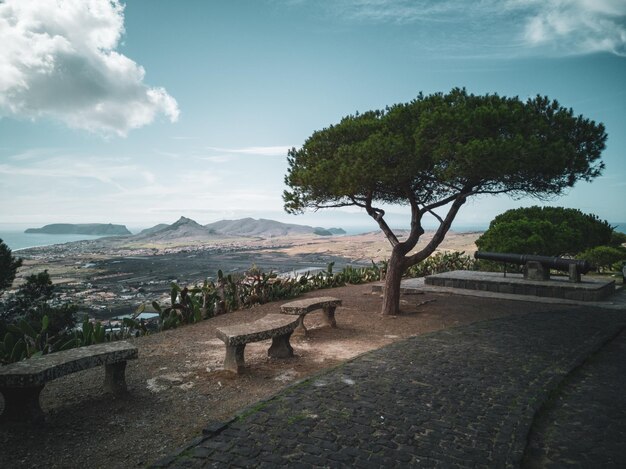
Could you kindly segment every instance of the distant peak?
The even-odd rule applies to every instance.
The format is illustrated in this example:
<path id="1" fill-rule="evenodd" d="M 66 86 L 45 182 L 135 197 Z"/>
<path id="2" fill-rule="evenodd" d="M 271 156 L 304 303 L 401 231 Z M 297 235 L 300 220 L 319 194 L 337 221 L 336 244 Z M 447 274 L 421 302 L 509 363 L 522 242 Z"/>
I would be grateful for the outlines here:
<path id="1" fill-rule="evenodd" d="M 174 223 L 177 224 L 187 224 L 189 223 L 196 224 L 198 223 L 189 218 L 182 216 Z"/>

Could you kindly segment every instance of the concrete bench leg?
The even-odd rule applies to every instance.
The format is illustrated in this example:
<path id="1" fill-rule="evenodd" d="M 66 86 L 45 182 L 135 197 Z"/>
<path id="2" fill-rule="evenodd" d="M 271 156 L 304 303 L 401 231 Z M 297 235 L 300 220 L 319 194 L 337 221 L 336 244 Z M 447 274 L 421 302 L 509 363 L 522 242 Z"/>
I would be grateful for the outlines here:
<path id="1" fill-rule="evenodd" d="M 121 395 L 127 392 L 127 388 L 125 378 L 126 361 L 105 365 L 105 377 L 104 388 L 106 392 L 110 392 L 116 395 Z"/>
<path id="2" fill-rule="evenodd" d="M 44 385 L 25 388 L 2 388 L 0 391 L 4 398 L 4 411 L 0 417 L 0 421 L 13 422 L 36 422 L 44 420 L 44 414 L 40 406 L 39 397 Z"/>
<path id="3" fill-rule="evenodd" d="M 335 311 L 336 307 L 334 306 L 327 306 L 323 308 L 325 320 L 327 325 L 328 325 L 332 328 L 336 328 L 337 327 L 335 319 Z"/>
<path id="4" fill-rule="evenodd" d="M 289 341 L 290 337 L 292 333 L 290 332 L 287 334 L 277 336 L 272 339 L 272 344 L 268 351 L 268 356 L 275 358 L 289 358 L 293 357 L 293 349 Z"/>
<path id="5" fill-rule="evenodd" d="M 240 373 L 244 365 L 244 356 L 245 344 L 241 344 L 232 346 L 226 345 L 226 353 L 224 363 L 224 369 L 236 373 Z"/>
<path id="6" fill-rule="evenodd" d="M 294 331 L 295 334 L 300 335 L 306 336 L 307 334 L 307 330 L 304 324 L 304 320 L 305 314 L 301 314 L 299 317 L 298 322 Z"/>

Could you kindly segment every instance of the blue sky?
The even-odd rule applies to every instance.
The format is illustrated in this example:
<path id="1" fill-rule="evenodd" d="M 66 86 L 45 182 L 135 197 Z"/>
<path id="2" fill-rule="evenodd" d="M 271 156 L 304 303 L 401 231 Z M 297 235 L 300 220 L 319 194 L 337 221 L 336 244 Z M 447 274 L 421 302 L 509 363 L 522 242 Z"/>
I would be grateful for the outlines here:
<path id="1" fill-rule="evenodd" d="M 205 224 L 222 218 L 263 217 L 324 226 L 374 225 L 363 212 L 322 211 L 297 217 L 282 213 L 282 196 L 287 148 L 300 145 L 314 131 L 339 121 L 342 116 L 413 99 L 419 93 L 446 92 L 457 85 L 477 94 L 492 93 L 523 98 L 545 94 L 578 113 L 606 124 L 608 135 L 604 175 L 591 184 L 581 184 L 549 204 L 578 208 L 614 222 L 626 220 L 623 204 L 626 193 L 626 0 L 485 0 L 481 1 L 303 0 L 198 1 L 186 0 L 133 0 L 123 3 L 95 0 L 0 0 L 0 161 L 0 222 L 34 225 L 57 222 L 111 222 L 136 227 L 174 221 L 182 214 Z M 456 220 L 459 225 L 484 224 L 506 209 L 538 203 L 531 199 L 514 200 L 501 196 L 475 200 L 463 207 Z M 403 207 L 388 207 L 391 224 L 402 225 L 407 216 Z"/>

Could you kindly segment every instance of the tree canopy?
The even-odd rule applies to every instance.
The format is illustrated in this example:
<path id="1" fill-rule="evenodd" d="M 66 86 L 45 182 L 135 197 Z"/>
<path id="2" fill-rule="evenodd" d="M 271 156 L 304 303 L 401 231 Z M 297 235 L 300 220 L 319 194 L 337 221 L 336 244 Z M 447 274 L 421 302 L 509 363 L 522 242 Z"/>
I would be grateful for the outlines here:
<path id="1" fill-rule="evenodd" d="M 574 255 L 593 247 L 612 244 L 613 229 L 607 221 L 603 221 L 593 214 L 585 214 L 577 209 L 558 207 L 544 207 L 534 206 L 509 210 L 495 217 L 491 222 L 489 228 L 475 241 L 480 250 L 496 252 L 509 252 L 523 254 L 534 254 L 551 256 Z"/>
<path id="2" fill-rule="evenodd" d="M 420 95 L 411 102 L 345 117 L 337 124 L 313 133 L 299 149 L 293 148 L 288 153 L 288 172 L 284 180 L 289 188 L 283 195 L 286 212 L 299 213 L 307 209 L 353 206 L 361 207 L 376 221 L 393 246 L 383 310 L 388 315 L 398 308 L 401 272 L 430 255 L 442 241 L 457 213 L 468 197 L 481 194 L 501 194 L 547 198 L 560 194 L 579 180 L 590 181 L 601 173 L 604 166 L 600 159 L 606 140 L 604 126 L 579 116 L 546 97 L 537 96 L 524 102 L 517 98 L 500 97 L 496 94 L 474 95 L 457 88 L 446 94 Z M 401 204 L 410 206 L 410 235 L 401 243 L 385 220 L 384 204 Z M 439 228 L 430 243 L 421 251 L 409 255 L 423 233 L 422 218 L 431 213 L 439 222 Z"/>
<path id="3" fill-rule="evenodd" d="M 0 292 L 5 289 L 11 287 L 11 286 L 16 275 L 17 269 L 22 265 L 22 260 L 13 256 L 10 248 L 0 239 Z"/>

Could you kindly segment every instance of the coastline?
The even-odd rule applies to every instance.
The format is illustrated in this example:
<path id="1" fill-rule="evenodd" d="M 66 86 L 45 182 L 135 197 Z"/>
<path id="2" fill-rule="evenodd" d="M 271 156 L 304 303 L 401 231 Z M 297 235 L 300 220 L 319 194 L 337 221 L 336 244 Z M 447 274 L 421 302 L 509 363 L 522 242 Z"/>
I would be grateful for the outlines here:
<path id="1" fill-rule="evenodd" d="M 0 238 L 13 252 L 17 252 L 35 248 L 52 246 L 59 244 L 63 244 L 80 241 L 100 239 L 107 235 L 76 235 L 78 234 L 67 235 L 36 233 L 25 233 L 22 231 L 8 231 L 0 231 Z"/>

